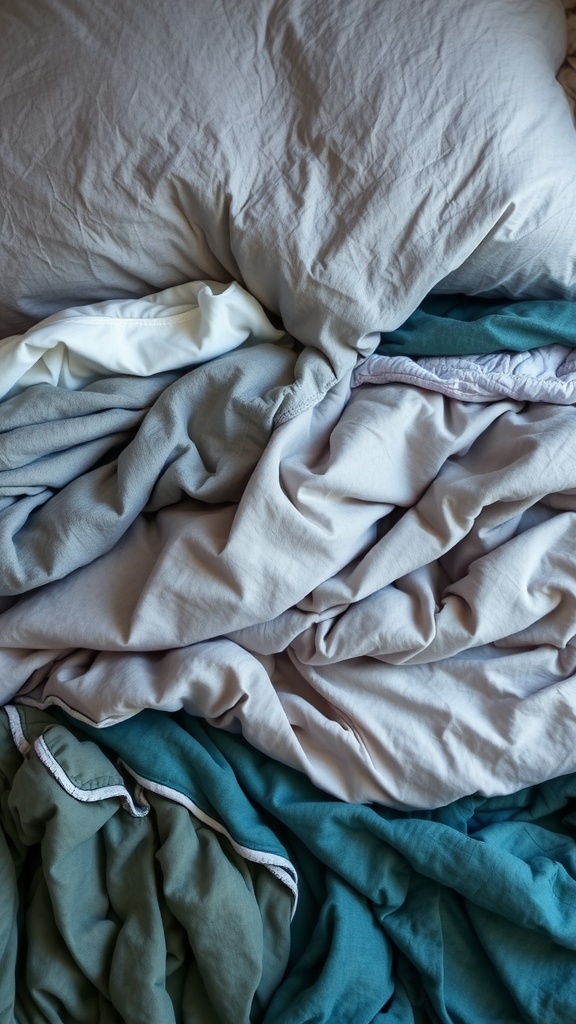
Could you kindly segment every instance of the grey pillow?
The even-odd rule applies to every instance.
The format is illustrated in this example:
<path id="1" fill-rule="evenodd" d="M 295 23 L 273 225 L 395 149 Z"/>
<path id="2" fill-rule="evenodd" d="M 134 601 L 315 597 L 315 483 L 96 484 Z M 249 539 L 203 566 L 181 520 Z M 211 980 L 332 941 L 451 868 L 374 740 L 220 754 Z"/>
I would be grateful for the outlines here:
<path id="1" fill-rule="evenodd" d="M 565 54 L 565 17 L 558 0 L 248 0 L 75 0 L 4 0 L 0 7 L 0 204 L 2 232 L 0 255 L 0 326 L 4 337 L 65 306 L 125 295 L 137 296 L 191 279 L 239 280 L 303 342 L 323 350 L 336 374 L 376 344 L 373 332 L 398 327 L 432 288 L 522 296 L 576 297 L 576 136 L 565 94 L 553 77 Z"/>

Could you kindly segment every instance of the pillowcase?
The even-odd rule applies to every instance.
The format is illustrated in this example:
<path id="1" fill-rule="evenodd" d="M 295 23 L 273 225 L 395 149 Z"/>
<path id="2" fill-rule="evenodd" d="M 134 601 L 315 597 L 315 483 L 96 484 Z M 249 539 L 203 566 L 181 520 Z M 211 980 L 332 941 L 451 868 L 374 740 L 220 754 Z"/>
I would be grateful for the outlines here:
<path id="1" fill-rule="evenodd" d="M 251 0 L 138 0 L 75 0 L 4 0 L 0 8 L 0 115 L 3 131 L 0 170 L 2 245 L 0 256 L 0 321 L 3 337 L 67 306 L 123 296 L 136 297 L 190 280 L 239 281 L 302 342 L 324 353 L 324 387 L 377 345 L 378 332 L 396 329 L 432 289 L 517 297 L 576 298 L 576 137 L 566 96 L 554 77 L 567 47 L 564 9 L 558 0 Z"/>

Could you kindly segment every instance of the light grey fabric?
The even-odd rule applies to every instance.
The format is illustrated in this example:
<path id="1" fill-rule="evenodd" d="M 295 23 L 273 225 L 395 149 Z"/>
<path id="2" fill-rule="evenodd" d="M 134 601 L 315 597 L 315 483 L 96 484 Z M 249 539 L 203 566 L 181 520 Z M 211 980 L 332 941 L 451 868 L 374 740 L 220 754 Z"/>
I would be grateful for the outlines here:
<path id="1" fill-rule="evenodd" d="M 167 373 L 152 378 L 110 378 L 74 392 L 44 384 L 30 388 L 0 404 L 0 596 L 11 596 L 60 578 L 111 550 L 142 511 L 150 513 L 187 497 L 205 503 L 237 502 L 271 434 L 276 409 L 293 377 L 296 354 L 288 348 L 264 345 L 232 353 L 177 378 Z"/>
<path id="2" fill-rule="evenodd" d="M 518 517 L 546 495 L 565 492 L 558 502 L 568 508 L 576 481 L 576 463 L 566 442 L 573 425 L 573 407 L 516 403 L 510 400 L 484 404 L 458 402 L 429 391 L 398 385 L 369 386 L 350 391 L 342 381 L 319 405 L 273 431 L 261 455 L 256 444 L 249 448 L 255 467 L 228 458 L 226 421 L 210 442 L 223 445 L 193 473 L 198 451 L 193 437 L 158 482 L 155 462 L 163 460 L 150 443 L 148 417 L 133 444 L 143 451 L 136 464 L 136 483 L 126 471 L 126 484 L 133 484 L 147 513 L 138 515 L 112 549 L 51 586 L 30 594 L 0 617 L 0 643 L 18 646 L 148 650 L 187 645 L 261 623 L 272 647 L 286 636 L 284 623 L 276 641 L 277 617 L 322 588 L 321 608 L 355 603 L 455 550 L 469 560 L 505 534 L 481 525 L 494 516 L 515 533 Z M 151 436 L 159 446 L 170 414 L 177 429 L 183 387 L 203 372 L 197 369 L 161 395 L 160 429 Z M 80 508 L 76 534 L 90 539 L 91 514 L 97 531 L 102 516 L 114 523 L 118 513 L 107 499 Z M 319 608 L 313 603 L 293 621 L 296 636 Z M 479 520 L 478 550 L 472 545 L 471 527 Z M 397 644 L 391 629 L 382 633 L 381 643 Z M 31 520 L 23 537 L 31 543 L 35 532 Z M 43 543 L 54 561 L 48 529 Z M 121 488 L 116 499 L 122 514 L 125 498 Z M 240 358 L 237 352 L 213 367 Z M 117 481 L 111 465 L 111 495 Z M 191 466 L 186 480 L 178 474 Z M 270 347 L 279 360 L 283 351 Z M 215 428 L 221 410 L 213 412 Z M 61 518 L 55 509 L 55 531 Z"/>
<path id="3" fill-rule="evenodd" d="M 349 538 L 334 548 L 330 515 L 325 530 L 322 522 L 323 476 L 318 494 L 312 496 L 311 523 L 284 483 L 284 459 L 292 453 L 314 478 L 317 461 L 325 458 L 324 446 L 347 401 L 350 389 L 343 381 L 316 406 L 271 432 L 275 396 L 281 401 L 283 373 L 292 371 L 294 353 L 267 345 L 269 359 L 254 359 L 255 349 L 245 352 L 241 373 L 236 374 L 241 352 L 191 372 L 163 393 L 131 443 L 105 465 L 73 480 L 46 503 L 9 542 L 21 501 L 6 510 L 3 588 L 6 596 L 65 574 L 71 586 L 96 586 L 102 606 L 86 616 L 78 606 L 83 623 L 79 633 L 70 618 L 61 624 L 69 639 L 64 646 L 86 646 L 83 630 L 89 617 L 105 648 L 117 646 L 118 613 L 123 620 L 122 633 L 134 613 L 134 641 L 148 649 L 179 644 L 173 633 L 174 613 L 182 625 L 181 643 L 214 635 L 278 614 L 362 550 L 365 530 L 373 525 L 375 506 L 359 502 Z M 334 500 L 336 518 L 349 510 Z M 193 596 L 197 605 L 192 616 L 187 609 Z M 44 587 L 36 596 L 57 593 Z M 272 401 L 261 400 L 268 386 Z M 83 572 L 96 574 L 91 584 Z M 25 601 L 18 605 L 25 617 Z M 211 376 L 213 388 L 205 387 Z"/>
<path id="4" fill-rule="evenodd" d="M 502 352 L 486 355 L 420 357 L 373 355 L 363 362 L 354 373 L 353 386 L 367 384 L 404 383 L 435 391 L 450 397 L 466 401 L 485 402 L 508 398 L 520 401 L 573 405 L 576 401 L 576 350 L 555 344 L 525 352 Z"/>
<path id="5" fill-rule="evenodd" d="M 314 0 L 172 0 L 168 7 L 153 0 L 78 0 L 4 0 L 0 8 L 0 208 L 3 212 L 0 257 L 0 326 L 7 335 L 63 307 L 124 295 L 140 295 L 195 278 L 239 281 L 270 310 L 281 315 L 289 333 L 326 354 L 317 364 L 318 388 L 324 390 L 375 344 L 372 332 L 398 327 L 433 287 L 508 294 L 576 296 L 576 137 L 566 96 L 554 76 L 566 52 L 566 18 L 557 0 L 336 0 L 328 5 Z"/>
<path id="6" fill-rule="evenodd" d="M 437 806 L 475 791 L 494 796 L 576 769 L 573 734 L 576 707 L 574 623 L 576 619 L 576 458 L 573 445 L 574 407 L 503 400 L 486 403 L 461 402 L 421 388 L 393 384 L 361 386 L 351 393 L 343 381 L 320 404 L 274 430 L 245 487 L 233 502 L 212 505 L 184 499 L 153 514 L 140 514 L 112 551 L 64 578 L 23 597 L 0 615 L 0 675 L 3 697 L 62 704 L 89 721 L 111 724 L 147 706 L 171 710 L 183 707 L 225 729 L 239 729 L 259 749 L 307 773 L 316 784 L 340 798 L 356 801 L 374 800 L 401 807 Z"/>

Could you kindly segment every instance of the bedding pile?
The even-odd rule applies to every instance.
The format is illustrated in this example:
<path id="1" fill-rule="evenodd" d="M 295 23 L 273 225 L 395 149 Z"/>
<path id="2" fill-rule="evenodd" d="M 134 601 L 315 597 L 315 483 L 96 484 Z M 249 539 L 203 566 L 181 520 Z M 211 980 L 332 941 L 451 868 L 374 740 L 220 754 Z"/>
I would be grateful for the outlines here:
<path id="1" fill-rule="evenodd" d="M 54 0 L 8 0 L 0 7 L 0 106 L 9 144 L 0 158 L 3 245 L 0 254 L 0 994 L 0 1021 L 10 1024 L 448 1024 L 567 1024 L 575 1006 L 576 592 L 576 134 L 569 100 L 572 12 L 558 0 L 451 0 L 417 5 L 398 0 L 327 6 L 308 0 L 169 5 Z M 42 41 L 41 57 L 28 44 L 31 34 Z"/>
<path id="2" fill-rule="evenodd" d="M 314 406 L 277 423 L 298 357 L 296 342 L 275 328 L 244 289 L 198 282 L 149 297 L 57 315 L 4 346 L 12 384 L 2 400 L 0 675 L 5 712 L 2 764 L 5 885 L 26 916 L 7 919 L 3 941 L 4 1003 L 25 1022 L 57 998 L 63 1019 L 90 1020 L 79 1007 L 83 991 L 105 1020 L 269 1020 L 379 1020 L 474 1019 L 471 1006 L 517 1021 L 533 1019 L 533 969 L 519 968 L 516 943 L 538 961 L 570 965 L 572 934 L 553 922 L 560 911 L 532 890 L 535 870 L 574 886 L 570 807 L 576 778 L 574 656 L 576 462 L 572 453 L 576 375 L 576 307 L 564 300 L 491 305 L 463 299 L 444 311 L 446 345 L 456 325 L 463 353 L 480 334 L 510 347 L 490 353 L 413 357 L 439 329 L 439 301 L 426 305 Z M 443 972 L 462 971 L 462 943 L 498 951 L 498 986 L 487 963 L 472 988 L 452 984 Z M 131 958 L 137 930 L 148 930 L 146 956 L 154 963 L 136 1001 L 115 978 L 143 971 Z M 547 972 L 538 991 L 552 1020 L 562 1020 L 572 990 L 554 991 Z M 430 973 L 447 913 L 452 935 L 443 951 L 441 977 Z M 137 865 L 145 904 L 121 881 Z M 405 878 L 399 890 L 381 892 L 380 871 Z M 214 946 L 229 980 L 223 990 L 212 975 Z M 108 323 L 117 344 L 106 377 L 103 373 Z M 97 913 L 93 939 L 85 946 L 83 916 Z M 170 341 L 159 350 L 149 344 L 156 322 Z M 233 920 L 257 945 L 238 948 Z M 344 919 L 331 939 L 324 919 L 336 913 Z M 479 838 L 491 852 L 472 870 Z M 534 902 L 534 922 L 518 912 L 528 898 Z M 356 947 L 366 959 L 361 972 L 349 956 Z M 361 996 L 350 996 L 359 976 L 367 980 Z M 548 326 L 547 345 L 529 348 Z M 515 891 L 504 911 L 501 892 Z"/>

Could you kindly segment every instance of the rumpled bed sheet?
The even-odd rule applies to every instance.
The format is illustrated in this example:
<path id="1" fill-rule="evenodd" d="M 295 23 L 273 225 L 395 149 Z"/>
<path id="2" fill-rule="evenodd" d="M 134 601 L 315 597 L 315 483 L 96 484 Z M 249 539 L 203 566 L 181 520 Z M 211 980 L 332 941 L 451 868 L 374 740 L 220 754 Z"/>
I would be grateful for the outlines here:
<path id="1" fill-rule="evenodd" d="M 576 770 L 574 747 L 574 525 L 576 466 L 572 441 L 575 408 L 561 402 L 572 397 L 575 377 L 570 350 L 556 346 L 504 356 L 500 368 L 482 355 L 474 360 L 485 391 L 465 400 L 441 393 L 437 371 L 421 372 L 417 385 L 388 381 L 392 359 L 374 355 L 314 406 L 278 424 L 277 413 L 293 383 L 298 352 L 290 345 L 251 342 L 193 369 L 142 377 L 111 376 L 73 391 L 44 382 L 2 402 L 0 677 L 3 703 L 14 698 L 45 708 L 55 702 L 90 723 L 106 726 L 149 708 L 189 711 L 227 730 L 240 730 L 255 747 L 306 773 L 317 786 L 339 798 L 403 808 L 439 806 L 475 792 L 493 797 Z"/>
<path id="2" fill-rule="evenodd" d="M 293 401 L 301 352 L 256 306 L 248 312 L 241 290 L 214 291 L 205 283 L 193 295 L 156 296 L 108 313 L 139 365 L 94 363 L 101 322 L 76 338 L 87 311 L 77 311 L 67 340 L 47 332 L 34 360 L 7 360 L 17 373 L 0 407 L 0 690 L 0 869 L 4 912 L 0 926 L 0 1016 L 23 1023 L 174 1021 L 348 1024 L 477 1024 L 477 1020 L 565 1024 L 574 1006 L 574 829 L 574 525 L 576 466 L 572 443 L 576 379 L 571 308 L 565 302 L 497 307 L 458 301 L 440 315 L 425 304 L 392 355 L 382 348 L 300 413 Z M 176 329 L 174 352 L 155 343 Z M 445 351 L 422 340 L 443 335 Z M 31 355 L 27 336 L 13 350 Z"/>

